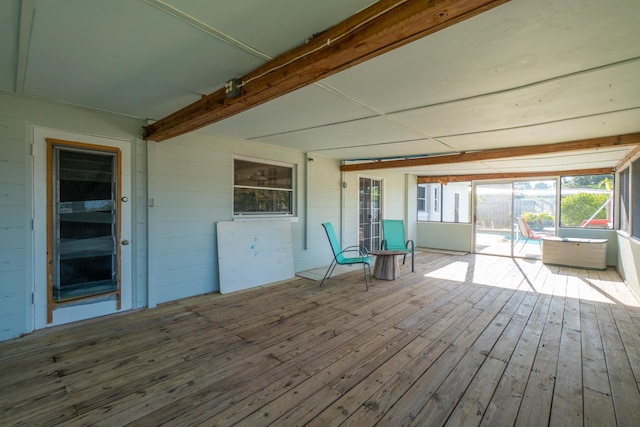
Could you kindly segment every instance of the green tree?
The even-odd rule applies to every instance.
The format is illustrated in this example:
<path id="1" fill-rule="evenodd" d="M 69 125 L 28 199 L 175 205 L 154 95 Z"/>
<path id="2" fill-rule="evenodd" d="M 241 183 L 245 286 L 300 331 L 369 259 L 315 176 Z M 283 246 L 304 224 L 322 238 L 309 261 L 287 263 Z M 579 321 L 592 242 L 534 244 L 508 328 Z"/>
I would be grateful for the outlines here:
<path id="1" fill-rule="evenodd" d="M 610 175 L 582 175 L 584 176 L 563 177 L 562 186 L 568 188 L 594 188 L 603 189 L 607 188 L 608 183 L 612 182 L 614 176 Z"/>
<path id="2" fill-rule="evenodd" d="M 605 194 L 578 193 L 562 197 L 561 202 L 561 225 L 566 227 L 581 226 L 583 220 L 588 219 L 607 201 L 608 196 Z M 595 219 L 606 219 L 606 209 L 602 209 L 596 216 Z"/>

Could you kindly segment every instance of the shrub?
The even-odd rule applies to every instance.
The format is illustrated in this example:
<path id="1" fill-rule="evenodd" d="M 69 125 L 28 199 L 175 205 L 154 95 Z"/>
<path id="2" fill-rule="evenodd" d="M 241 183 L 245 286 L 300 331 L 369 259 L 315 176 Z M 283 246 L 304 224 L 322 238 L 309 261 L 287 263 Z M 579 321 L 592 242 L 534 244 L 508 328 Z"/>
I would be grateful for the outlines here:
<path id="1" fill-rule="evenodd" d="M 580 227 L 583 220 L 591 218 L 594 213 L 607 201 L 608 196 L 604 194 L 578 193 L 562 197 L 561 202 L 561 225 L 567 227 Z M 596 215 L 595 219 L 606 219 L 606 210 L 603 209 Z"/>

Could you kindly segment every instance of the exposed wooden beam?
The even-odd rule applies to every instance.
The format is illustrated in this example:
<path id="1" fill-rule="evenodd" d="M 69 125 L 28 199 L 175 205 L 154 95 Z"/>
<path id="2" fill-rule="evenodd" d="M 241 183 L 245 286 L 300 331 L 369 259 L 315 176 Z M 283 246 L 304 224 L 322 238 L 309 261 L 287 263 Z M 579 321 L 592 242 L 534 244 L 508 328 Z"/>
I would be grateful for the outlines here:
<path id="1" fill-rule="evenodd" d="M 402 168 L 468 162 L 472 162 L 538 155 L 604 148 L 611 147 L 640 144 L 640 133 L 580 140 L 552 144 L 505 148 L 461 153 L 449 155 L 438 155 L 407 159 L 383 161 L 379 161 L 341 165 L 340 170 L 344 172 L 383 169 Z"/>
<path id="2" fill-rule="evenodd" d="M 194 130 L 231 116 L 310 84 L 384 53 L 491 9 L 510 0 L 381 0 L 313 38 L 306 43 L 279 56 L 253 71 L 238 79 L 241 83 L 241 92 L 238 97 L 228 98 L 222 88 L 184 108 L 148 126 L 146 140 L 162 141 Z"/>
<path id="3" fill-rule="evenodd" d="M 597 175 L 615 173 L 614 168 L 593 168 L 591 169 L 569 170 L 558 171 L 536 172 L 501 173 L 476 174 L 462 175 L 449 175 L 427 176 L 420 176 L 416 179 L 418 183 L 440 183 L 459 182 L 483 180 L 511 179 L 544 177 L 586 175 Z"/>

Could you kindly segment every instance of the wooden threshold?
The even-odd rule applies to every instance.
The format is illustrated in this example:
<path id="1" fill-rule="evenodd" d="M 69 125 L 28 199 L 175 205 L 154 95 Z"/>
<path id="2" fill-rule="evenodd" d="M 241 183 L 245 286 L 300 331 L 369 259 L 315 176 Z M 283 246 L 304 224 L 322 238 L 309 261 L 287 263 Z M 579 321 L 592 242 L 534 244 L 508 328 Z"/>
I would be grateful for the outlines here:
<path id="1" fill-rule="evenodd" d="M 636 425 L 640 417 L 640 305 L 614 270 L 598 271 L 545 266 L 540 261 L 480 255 L 453 255 L 417 251 L 414 274 L 408 265 L 402 265 L 399 280 L 375 280 L 365 292 L 361 268 L 329 279 L 321 289 L 318 281 L 300 278 L 239 293 L 205 295 L 164 304 L 154 309 L 121 314 L 35 332 L 22 338 L 0 343 L 1 414 L 4 425 L 125 425 L 208 425 L 233 426 L 292 425 L 326 426 L 453 425 Z"/>

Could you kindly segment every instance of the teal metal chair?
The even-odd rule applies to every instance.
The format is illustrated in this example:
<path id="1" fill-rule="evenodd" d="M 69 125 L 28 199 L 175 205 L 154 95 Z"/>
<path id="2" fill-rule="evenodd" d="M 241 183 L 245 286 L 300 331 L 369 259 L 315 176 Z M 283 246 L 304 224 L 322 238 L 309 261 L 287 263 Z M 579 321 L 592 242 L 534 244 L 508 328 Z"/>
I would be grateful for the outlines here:
<path id="1" fill-rule="evenodd" d="M 403 265 L 406 261 L 407 254 L 411 253 L 411 264 L 412 272 L 414 272 L 414 244 L 413 240 L 405 240 L 405 229 L 403 220 L 396 220 L 384 219 L 380 222 L 382 223 L 383 239 L 381 245 L 381 250 L 388 250 L 401 251 L 405 253 L 403 259 Z"/>
<path id="2" fill-rule="evenodd" d="M 365 247 L 352 246 L 342 249 L 340 245 L 334 230 L 332 224 L 327 222 L 322 224 L 326 232 L 334 257 L 320 285 L 321 287 L 325 280 L 330 277 L 337 265 L 345 265 L 362 264 L 363 268 L 366 290 L 368 290 L 367 269 L 369 274 L 369 282 L 371 279 L 370 258 Z M 354 256 L 346 258 L 345 253 L 352 253 Z"/>

